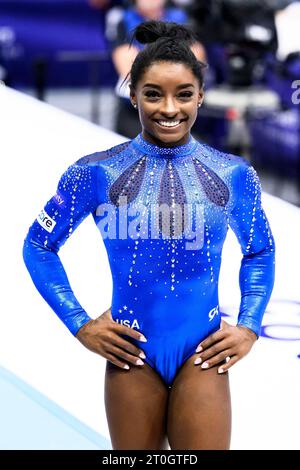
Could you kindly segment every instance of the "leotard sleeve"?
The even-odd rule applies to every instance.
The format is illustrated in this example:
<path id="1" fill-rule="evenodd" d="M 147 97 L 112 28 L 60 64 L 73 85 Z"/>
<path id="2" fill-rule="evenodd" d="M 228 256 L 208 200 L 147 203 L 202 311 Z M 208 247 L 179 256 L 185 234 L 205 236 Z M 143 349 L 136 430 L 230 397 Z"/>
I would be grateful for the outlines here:
<path id="1" fill-rule="evenodd" d="M 80 164 L 80 160 L 68 168 L 62 176 L 59 181 L 56 193 L 46 204 L 44 208 L 30 227 L 23 246 L 23 259 L 35 286 L 39 292 L 74 336 L 82 326 L 91 319 L 75 297 L 58 254 L 60 248 L 84 219 L 97 208 L 97 182 L 96 167 L 85 164 Z"/>
<path id="2" fill-rule="evenodd" d="M 237 202 L 229 217 L 229 223 L 238 239 L 241 249 L 243 255 L 239 275 L 239 282 L 241 293 L 241 300 L 238 318 L 238 324 L 243 325 L 253 331 L 259 338 L 262 319 L 273 289 L 275 274 L 275 242 L 266 216 L 261 204 L 261 185 L 257 174 L 255 170 L 246 160 L 239 168 L 239 175 L 237 189 Z"/>

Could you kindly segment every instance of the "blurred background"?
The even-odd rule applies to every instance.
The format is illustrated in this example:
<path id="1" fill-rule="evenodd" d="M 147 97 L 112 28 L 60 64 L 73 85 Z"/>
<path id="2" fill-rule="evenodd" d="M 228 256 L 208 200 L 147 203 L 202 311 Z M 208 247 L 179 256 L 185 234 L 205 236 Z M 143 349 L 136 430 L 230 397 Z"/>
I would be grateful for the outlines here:
<path id="1" fill-rule="evenodd" d="M 244 155 L 260 173 L 263 190 L 299 206 L 300 202 L 300 103 L 300 37 L 297 28 L 300 23 L 300 1 L 283 0 L 99 0 L 0 0 L 0 83 L 22 91 L 129 138 L 135 137 L 140 130 L 137 114 L 130 104 L 127 84 L 120 86 L 141 46 L 135 42 L 129 50 L 130 31 L 140 22 L 146 19 L 159 19 L 191 25 L 199 39 L 194 51 L 199 59 L 208 62 L 205 85 L 206 97 L 193 130 L 195 136 L 220 149 Z"/>

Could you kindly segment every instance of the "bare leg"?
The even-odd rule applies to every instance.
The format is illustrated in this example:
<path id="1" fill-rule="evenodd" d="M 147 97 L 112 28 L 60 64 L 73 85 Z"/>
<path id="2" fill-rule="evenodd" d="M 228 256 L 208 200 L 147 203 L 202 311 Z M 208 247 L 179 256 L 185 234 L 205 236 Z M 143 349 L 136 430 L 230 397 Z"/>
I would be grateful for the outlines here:
<path id="1" fill-rule="evenodd" d="M 166 434 L 166 426 L 167 406 L 169 389 L 158 374 L 146 363 L 140 367 L 132 365 L 129 371 L 121 369 L 107 360 L 106 368 L 105 383 L 105 402 L 106 412 L 112 445 L 113 449 L 124 450 L 134 449 L 153 450 L 164 450 L 168 448 L 168 444 Z"/>
<path id="2" fill-rule="evenodd" d="M 192 364 L 197 356 L 195 354 L 187 360 L 179 371 L 172 385 L 169 396 L 168 417 L 167 427 L 169 443 L 172 449 L 183 450 L 228 450 L 230 445 L 231 427 L 231 403 L 229 385 L 229 373 L 218 374 L 217 370 L 220 365 L 204 370 L 200 367 Z"/>

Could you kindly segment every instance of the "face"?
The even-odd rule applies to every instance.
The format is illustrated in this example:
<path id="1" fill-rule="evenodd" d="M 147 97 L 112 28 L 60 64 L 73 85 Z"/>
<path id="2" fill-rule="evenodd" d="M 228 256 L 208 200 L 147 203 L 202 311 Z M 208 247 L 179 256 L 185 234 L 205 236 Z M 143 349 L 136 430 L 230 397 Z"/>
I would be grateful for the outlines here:
<path id="1" fill-rule="evenodd" d="M 164 6 L 166 2 L 166 0 L 136 0 L 135 2 L 135 6 L 140 9 L 144 9 L 148 10 L 160 8 Z"/>
<path id="2" fill-rule="evenodd" d="M 199 83 L 192 70 L 185 65 L 180 63 L 162 62 L 156 62 L 146 69 L 145 73 L 140 79 L 135 90 L 131 86 L 131 102 L 137 105 L 142 129 L 142 136 L 151 143 L 162 146 L 174 146 L 184 144 L 188 142 L 190 135 L 190 131 L 197 117 L 198 103 L 202 103 L 203 97 L 203 89 L 199 87 Z"/>

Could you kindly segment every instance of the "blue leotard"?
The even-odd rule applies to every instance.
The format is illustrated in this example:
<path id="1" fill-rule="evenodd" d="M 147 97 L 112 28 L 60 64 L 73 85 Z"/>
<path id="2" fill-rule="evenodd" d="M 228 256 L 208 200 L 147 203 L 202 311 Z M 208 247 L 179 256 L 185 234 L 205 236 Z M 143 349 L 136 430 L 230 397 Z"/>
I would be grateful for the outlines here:
<path id="1" fill-rule="evenodd" d="M 243 255 L 240 271 L 241 300 L 237 324 L 246 326 L 259 336 L 262 319 L 273 288 L 275 260 L 275 243 L 269 224 L 261 204 L 261 187 L 256 171 L 245 159 L 218 151 L 197 141 L 191 134 L 186 144 L 170 148 L 157 146 L 148 142 L 139 134 L 136 138 L 111 148 L 82 158 L 68 168 L 59 181 L 57 192 L 47 203 L 30 228 L 24 243 L 23 256 L 35 286 L 54 311 L 74 335 L 90 318 L 73 293 L 58 254 L 60 248 L 86 216 L 91 213 L 100 231 L 107 250 L 113 281 L 111 312 L 115 321 L 139 330 L 148 339 L 145 343 L 126 337 L 144 350 L 147 363 L 158 372 L 167 385 L 171 385 L 180 367 L 194 352 L 199 342 L 220 327 L 220 315 L 218 297 L 218 282 L 222 248 L 229 226 L 233 229 L 239 241 Z M 169 209 L 169 215 L 162 212 L 159 208 Z"/>

